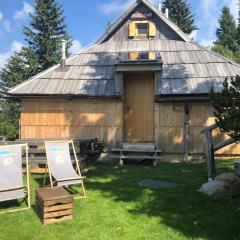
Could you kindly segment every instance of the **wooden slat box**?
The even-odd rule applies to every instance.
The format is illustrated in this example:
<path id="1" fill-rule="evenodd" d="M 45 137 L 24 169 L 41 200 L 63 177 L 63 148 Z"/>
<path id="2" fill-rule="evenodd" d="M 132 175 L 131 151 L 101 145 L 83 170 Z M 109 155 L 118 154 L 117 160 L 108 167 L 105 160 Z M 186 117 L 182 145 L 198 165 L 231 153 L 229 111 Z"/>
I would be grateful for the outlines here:
<path id="1" fill-rule="evenodd" d="M 73 219 L 73 198 L 71 194 L 65 189 L 62 187 L 55 187 L 53 188 L 41 188 L 36 191 L 36 209 L 43 224 L 47 224 L 66 220 L 70 220 Z"/>

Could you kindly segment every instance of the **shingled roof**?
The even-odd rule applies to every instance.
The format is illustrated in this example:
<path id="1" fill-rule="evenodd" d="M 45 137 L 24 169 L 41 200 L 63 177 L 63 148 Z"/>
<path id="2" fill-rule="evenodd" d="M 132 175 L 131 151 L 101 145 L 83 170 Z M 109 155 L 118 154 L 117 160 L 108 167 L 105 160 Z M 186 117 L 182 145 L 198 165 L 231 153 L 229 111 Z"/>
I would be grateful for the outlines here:
<path id="1" fill-rule="evenodd" d="M 103 42 L 107 37 L 122 20 L 124 16 L 128 16 L 130 10 L 132 11 L 136 6 L 134 5 L 118 20 L 113 24 L 110 30 L 105 34 L 94 44 L 66 60 L 66 69 L 62 70 L 59 65 L 55 66 L 23 83 L 9 90 L 9 94 L 15 96 L 28 96 L 49 95 L 53 96 L 58 95 L 72 95 L 80 97 L 117 97 L 121 96 L 121 90 L 116 82 L 116 78 L 115 67 L 118 62 L 119 53 L 128 52 L 156 51 L 161 53 L 163 63 L 162 70 L 162 77 L 157 81 L 156 95 L 182 95 L 189 94 L 193 95 L 202 94 L 207 94 L 212 86 L 218 91 L 221 88 L 223 80 L 227 77 L 234 77 L 240 73 L 240 66 L 228 59 L 219 55 L 200 45 L 191 41 L 178 27 L 165 17 L 163 17 L 161 12 L 146 0 L 141 0 L 159 14 L 170 27 L 180 35 L 183 41 L 162 39 L 142 40 L 109 41 Z"/>

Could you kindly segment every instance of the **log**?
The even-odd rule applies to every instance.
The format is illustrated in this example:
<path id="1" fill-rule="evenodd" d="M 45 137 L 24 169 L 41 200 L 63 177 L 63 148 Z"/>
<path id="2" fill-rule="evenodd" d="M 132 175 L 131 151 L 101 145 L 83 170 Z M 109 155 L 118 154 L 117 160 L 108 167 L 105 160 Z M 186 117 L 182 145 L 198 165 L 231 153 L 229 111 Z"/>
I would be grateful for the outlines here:
<path id="1" fill-rule="evenodd" d="M 230 138 L 214 145 L 214 151 L 216 151 L 224 147 L 237 142 L 240 140 L 240 138 Z"/>

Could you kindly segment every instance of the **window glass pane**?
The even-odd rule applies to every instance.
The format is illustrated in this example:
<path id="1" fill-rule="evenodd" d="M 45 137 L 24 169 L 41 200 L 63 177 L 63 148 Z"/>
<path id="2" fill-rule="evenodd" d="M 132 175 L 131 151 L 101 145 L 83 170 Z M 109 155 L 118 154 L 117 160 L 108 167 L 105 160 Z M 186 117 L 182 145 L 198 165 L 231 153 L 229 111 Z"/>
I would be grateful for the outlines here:
<path id="1" fill-rule="evenodd" d="M 148 58 L 148 53 L 146 52 L 142 52 L 139 54 L 139 58 L 142 60 L 147 60 Z"/>
<path id="2" fill-rule="evenodd" d="M 148 33 L 148 29 L 147 24 L 141 24 L 137 25 L 137 27 L 139 36 L 140 35 L 147 35 Z"/>

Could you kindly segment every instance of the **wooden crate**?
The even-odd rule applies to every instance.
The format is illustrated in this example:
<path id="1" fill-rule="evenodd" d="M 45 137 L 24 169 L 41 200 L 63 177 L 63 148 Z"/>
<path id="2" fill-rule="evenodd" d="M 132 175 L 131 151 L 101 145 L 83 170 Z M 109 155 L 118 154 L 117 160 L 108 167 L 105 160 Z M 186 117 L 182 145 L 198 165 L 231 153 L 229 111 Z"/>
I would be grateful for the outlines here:
<path id="1" fill-rule="evenodd" d="M 73 198 L 71 194 L 65 189 L 62 187 L 56 187 L 52 188 L 41 188 L 36 191 L 36 209 L 39 216 L 43 224 L 48 224 L 56 222 L 58 222 L 66 220 L 72 220 L 73 218 Z"/>

